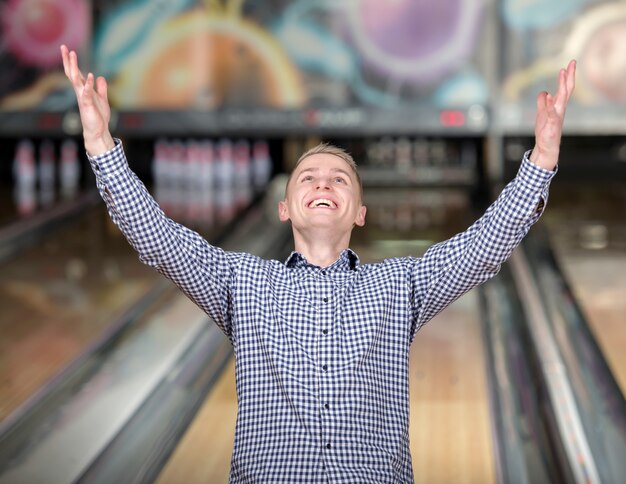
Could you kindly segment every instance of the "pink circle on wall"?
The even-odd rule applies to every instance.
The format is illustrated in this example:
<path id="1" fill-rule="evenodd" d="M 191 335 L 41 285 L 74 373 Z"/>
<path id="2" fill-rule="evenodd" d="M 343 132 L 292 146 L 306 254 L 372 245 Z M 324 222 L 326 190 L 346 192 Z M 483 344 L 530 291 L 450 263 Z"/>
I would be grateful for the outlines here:
<path id="1" fill-rule="evenodd" d="M 85 42 L 91 26 L 91 16 L 87 3 L 82 0 L 8 0 L 2 10 L 2 25 L 5 47 L 22 62 L 43 68 L 55 66 L 61 63 L 59 51 L 59 46 L 64 43 L 71 49 L 79 49 Z"/>

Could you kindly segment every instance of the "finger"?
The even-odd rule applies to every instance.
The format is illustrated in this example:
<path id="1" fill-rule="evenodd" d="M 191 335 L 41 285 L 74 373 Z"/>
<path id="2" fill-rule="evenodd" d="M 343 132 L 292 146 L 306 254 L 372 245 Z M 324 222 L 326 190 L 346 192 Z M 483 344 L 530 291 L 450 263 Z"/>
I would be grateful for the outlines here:
<path id="1" fill-rule="evenodd" d="M 555 110 L 556 98 L 548 92 L 546 95 L 546 109 L 549 115 L 553 113 Z"/>
<path id="2" fill-rule="evenodd" d="M 569 96 L 566 80 L 566 72 L 564 69 L 560 69 L 559 74 L 559 82 L 558 89 L 556 95 L 553 99 L 554 103 L 553 104 L 555 108 L 559 113 L 564 112 L 566 107 Z"/>
<path id="3" fill-rule="evenodd" d="M 99 76 L 96 80 L 96 92 L 102 97 L 104 101 L 108 104 L 108 88 L 107 83 L 105 78 L 101 76 Z"/>
<path id="4" fill-rule="evenodd" d="M 538 112 L 540 112 L 546 109 L 546 98 L 548 94 L 546 91 L 543 91 L 538 94 L 537 99 L 537 108 Z"/>
<path id="5" fill-rule="evenodd" d="M 69 65 L 68 50 L 66 46 L 61 44 L 60 48 L 63 64 L 65 74 L 69 79 Z"/>
<path id="6" fill-rule="evenodd" d="M 563 88 L 566 94 L 565 99 L 560 101 L 559 108 L 562 104 L 564 110 L 574 90 L 575 82 L 575 76 L 576 64 L 575 60 L 571 60 L 568 64 L 567 69 L 562 69 L 563 73 L 562 75 L 564 79 L 563 84 Z"/>
<path id="7" fill-rule="evenodd" d="M 85 79 L 78 66 L 77 56 L 75 51 L 69 51 L 70 69 L 70 79 L 75 87 L 82 87 L 85 83 Z"/>
<path id="8" fill-rule="evenodd" d="M 567 72 L 566 81 L 568 92 L 568 96 L 571 96 L 574 90 L 575 86 L 575 75 L 576 71 L 577 63 L 573 58 L 569 63 L 567 68 Z"/>
<path id="9" fill-rule="evenodd" d="M 94 100 L 94 95 L 93 97 L 94 89 L 94 77 L 92 73 L 88 73 L 86 78 L 82 95 L 82 100 L 85 105 L 89 105 L 93 104 Z"/>
<path id="10" fill-rule="evenodd" d="M 70 56 L 71 54 L 72 64 L 80 82 L 84 84 L 86 80 L 83 74 L 78 65 L 78 59 L 77 54 L 75 51 L 71 51 Z"/>

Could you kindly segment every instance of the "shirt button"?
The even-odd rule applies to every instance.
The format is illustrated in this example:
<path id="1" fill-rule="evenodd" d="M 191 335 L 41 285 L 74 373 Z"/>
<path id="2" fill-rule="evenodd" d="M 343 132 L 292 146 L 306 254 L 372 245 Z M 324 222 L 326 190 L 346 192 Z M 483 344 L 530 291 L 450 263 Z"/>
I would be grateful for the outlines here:
<path id="1" fill-rule="evenodd" d="M 328 334 L 328 330 L 327 329 L 323 329 L 322 332 L 324 335 Z"/>
<path id="2" fill-rule="evenodd" d="M 329 409 L 329 404 L 327 403 L 325 403 L 324 406 L 325 409 Z"/>
<path id="3" fill-rule="evenodd" d="M 326 364 L 322 366 L 323 371 L 327 371 L 328 369 L 328 364 L 327 366 Z"/>
<path id="4" fill-rule="evenodd" d="M 324 303 L 328 302 L 328 297 L 324 297 L 323 300 Z"/>
<path id="5" fill-rule="evenodd" d="M 330 449 L 331 448 L 331 444 L 329 443 L 327 443 L 326 446 L 327 449 Z"/>

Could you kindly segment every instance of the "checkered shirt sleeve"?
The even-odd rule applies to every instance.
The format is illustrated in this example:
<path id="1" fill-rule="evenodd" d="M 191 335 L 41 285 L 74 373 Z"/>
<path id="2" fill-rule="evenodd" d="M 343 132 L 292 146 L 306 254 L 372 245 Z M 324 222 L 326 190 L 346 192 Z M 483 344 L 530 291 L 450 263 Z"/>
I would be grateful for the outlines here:
<path id="1" fill-rule="evenodd" d="M 106 204 L 111 219 L 118 227 L 138 254 L 141 261 L 157 270 L 171 280 L 202 309 L 213 318 L 227 336 L 231 337 L 231 325 L 232 303 L 231 291 L 235 270 L 243 254 L 228 252 L 211 245 L 197 233 L 167 217 L 141 181 L 129 167 L 120 140 L 116 139 L 116 146 L 110 151 L 99 156 L 87 156 L 96 177 L 96 184 L 100 194 Z"/>
<path id="2" fill-rule="evenodd" d="M 413 260 L 413 280 L 414 322 L 411 339 L 419 328 L 452 302 L 470 289 L 497 275 L 501 266 L 543 213 L 547 202 L 549 185 L 556 172 L 543 169 L 529 161 L 529 151 L 526 152 L 516 177 L 506 185 L 495 202 L 491 204 L 481 218 L 463 232 L 447 240 L 432 246 L 423 257 Z"/>

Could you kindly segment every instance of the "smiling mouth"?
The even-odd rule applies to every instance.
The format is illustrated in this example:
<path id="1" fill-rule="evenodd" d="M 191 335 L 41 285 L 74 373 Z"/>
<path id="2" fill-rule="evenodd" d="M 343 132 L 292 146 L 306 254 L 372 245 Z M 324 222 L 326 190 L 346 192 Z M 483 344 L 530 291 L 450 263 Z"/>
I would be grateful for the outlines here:
<path id="1" fill-rule="evenodd" d="M 310 202 L 308 205 L 309 208 L 337 208 L 337 206 L 332 200 L 320 198 L 321 199 L 316 199 Z"/>

